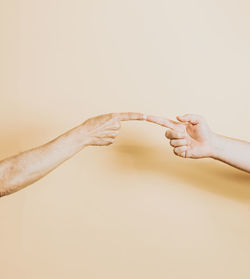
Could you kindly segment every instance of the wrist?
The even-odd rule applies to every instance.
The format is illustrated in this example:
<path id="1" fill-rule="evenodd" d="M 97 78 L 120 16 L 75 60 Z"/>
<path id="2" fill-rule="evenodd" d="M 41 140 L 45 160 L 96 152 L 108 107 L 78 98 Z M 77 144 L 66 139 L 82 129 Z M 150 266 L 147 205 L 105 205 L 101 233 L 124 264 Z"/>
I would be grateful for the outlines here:
<path id="1" fill-rule="evenodd" d="M 220 141 L 221 143 L 221 136 L 217 134 L 213 133 L 211 141 L 211 153 L 209 157 L 210 158 L 214 159 L 218 159 L 219 157 L 221 147 L 219 146 L 221 146 Z"/>
<path id="2" fill-rule="evenodd" d="M 91 142 L 89 134 L 83 124 L 80 125 L 67 132 L 62 136 L 64 139 L 68 139 L 71 143 L 72 144 L 79 147 L 80 148 L 84 148 L 90 145 Z"/>
<path id="3" fill-rule="evenodd" d="M 79 138 L 82 143 L 83 147 L 87 147 L 87 146 L 91 145 L 91 138 L 88 131 L 87 130 L 84 125 L 85 124 L 83 124 L 78 127 L 77 128 L 77 132 L 79 136 Z"/>

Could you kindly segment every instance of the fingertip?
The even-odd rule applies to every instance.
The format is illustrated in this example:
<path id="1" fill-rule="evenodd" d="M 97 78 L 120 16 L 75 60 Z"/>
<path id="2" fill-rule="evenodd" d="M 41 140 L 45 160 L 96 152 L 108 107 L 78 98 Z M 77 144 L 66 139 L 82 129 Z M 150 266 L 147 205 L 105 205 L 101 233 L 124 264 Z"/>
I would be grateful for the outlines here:
<path id="1" fill-rule="evenodd" d="M 187 122 L 188 120 L 185 115 L 178 115 L 176 118 L 177 120 L 183 122 Z"/>
<path id="2" fill-rule="evenodd" d="M 189 122 L 194 125 L 198 124 L 201 120 L 202 117 L 200 115 L 192 114 L 186 114 L 181 118 L 183 118 L 188 122 Z"/>
<path id="3" fill-rule="evenodd" d="M 169 130 L 166 130 L 165 135 L 166 138 L 169 139 L 170 139 L 170 137 Z"/>

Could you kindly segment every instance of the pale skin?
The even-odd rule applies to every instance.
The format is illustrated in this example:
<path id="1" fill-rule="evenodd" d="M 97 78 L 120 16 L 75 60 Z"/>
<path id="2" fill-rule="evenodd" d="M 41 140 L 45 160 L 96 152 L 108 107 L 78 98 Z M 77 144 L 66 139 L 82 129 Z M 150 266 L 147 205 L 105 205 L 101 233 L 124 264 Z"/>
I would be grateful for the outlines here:
<path id="1" fill-rule="evenodd" d="M 250 173 L 250 143 L 242 140 L 230 138 L 214 133 L 210 128 L 206 121 L 202 116 L 191 114 L 187 114 L 182 116 L 177 116 L 177 121 L 176 121 L 154 116 L 148 116 L 147 120 L 164 127 L 169 128 L 165 134 L 166 138 L 170 140 L 170 144 L 173 148 L 174 153 L 178 156 L 185 158 L 192 158 L 196 159 L 203 158 L 211 158 L 222 162 L 247 172 Z"/>
<path id="2" fill-rule="evenodd" d="M 97 116 L 89 119 L 80 125 L 74 128 L 49 142 L 43 145 L 38 147 L 0 161 L 0 197 L 14 193 L 37 181 L 46 175 L 87 146 L 106 146 L 113 143 L 118 134 L 122 121 L 126 121 L 137 120 L 141 121 L 145 120 L 162 126 L 168 128 L 166 135 L 176 155 L 185 158 L 211 158 L 219 160 L 232 166 L 250 173 L 250 143 L 243 141 L 222 136 L 212 132 L 204 118 L 200 116 L 187 114 L 183 116 L 178 116 L 176 121 L 171 120 L 154 116 L 148 116 L 141 113 L 127 112 L 129 113 L 113 113 Z"/>
<path id="3" fill-rule="evenodd" d="M 102 115 L 88 119 L 82 124 L 78 126 L 49 142 L 36 148 L 23 152 L 20 154 L 5 159 L 0 162 L 0 197 L 14 193 L 37 181 L 43 177 L 87 146 L 107 146 L 113 143 L 118 134 L 122 121 L 141 120 L 139 121 L 146 120 L 146 117 L 140 113 L 127 112 L 129 113 L 113 113 Z"/>

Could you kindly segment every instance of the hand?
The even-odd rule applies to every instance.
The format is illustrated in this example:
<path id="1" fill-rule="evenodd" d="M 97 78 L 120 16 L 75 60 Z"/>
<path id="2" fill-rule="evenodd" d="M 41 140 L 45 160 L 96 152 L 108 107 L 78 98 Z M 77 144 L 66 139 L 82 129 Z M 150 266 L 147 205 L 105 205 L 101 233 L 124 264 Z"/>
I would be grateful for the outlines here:
<path id="1" fill-rule="evenodd" d="M 189 158 L 200 158 L 211 157 L 213 153 L 213 143 L 215 135 L 210 129 L 205 119 L 201 116 L 189 114 L 185 114 L 187 115 L 177 117 L 178 122 L 153 116 L 149 116 L 150 121 L 171 129 L 166 131 L 166 136 L 170 141 L 170 145 L 174 147 L 174 152 L 177 156 Z"/>
<path id="2" fill-rule="evenodd" d="M 147 115 L 145 120 L 146 120 L 153 123 L 160 125 L 164 127 L 172 129 L 179 132 L 183 134 L 186 133 L 186 128 L 184 124 L 178 121 L 179 122 L 169 119 L 160 117 L 149 115 L 148 117 Z"/>
<path id="3" fill-rule="evenodd" d="M 86 145 L 99 146 L 106 146 L 112 144 L 117 136 L 121 125 L 121 121 L 136 120 L 146 120 L 146 117 L 141 113 L 137 113 L 129 112 L 127 113 L 114 113 L 106 114 L 94 117 L 87 120 L 81 125 L 84 127 L 84 132 L 87 136 Z"/>
<path id="4" fill-rule="evenodd" d="M 184 126 L 185 124 L 186 133 L 179 133 L 174 130 L 166 131 L 166 138 L 170 139 L 170 143 L 174 148 L 174 153 L 178 156 L 189 158 L 202 158 L 211 157 L 213 153 L 213 140 L 215 135 L 210 129 L 206 121 L 203 117 L 198 115 L 187 114 L 183 116 L 178 116 L 177 118 Z"/>

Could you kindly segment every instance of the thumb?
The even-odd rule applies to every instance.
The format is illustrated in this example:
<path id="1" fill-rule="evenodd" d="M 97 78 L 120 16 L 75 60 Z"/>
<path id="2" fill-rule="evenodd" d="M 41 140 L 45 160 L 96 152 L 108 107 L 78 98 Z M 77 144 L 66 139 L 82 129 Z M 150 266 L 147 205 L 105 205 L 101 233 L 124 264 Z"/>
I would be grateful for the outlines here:
<path id="1" fill-rule="evenodd" d="M 182 116 L 178 116 L 176 117 L 177 119 L 178 120 L 182 122 L 189 122 L 194 125 L 199 124 L 201 122 L 202 118 L 201 116 L 193 114 L 186 114 Z"/>

